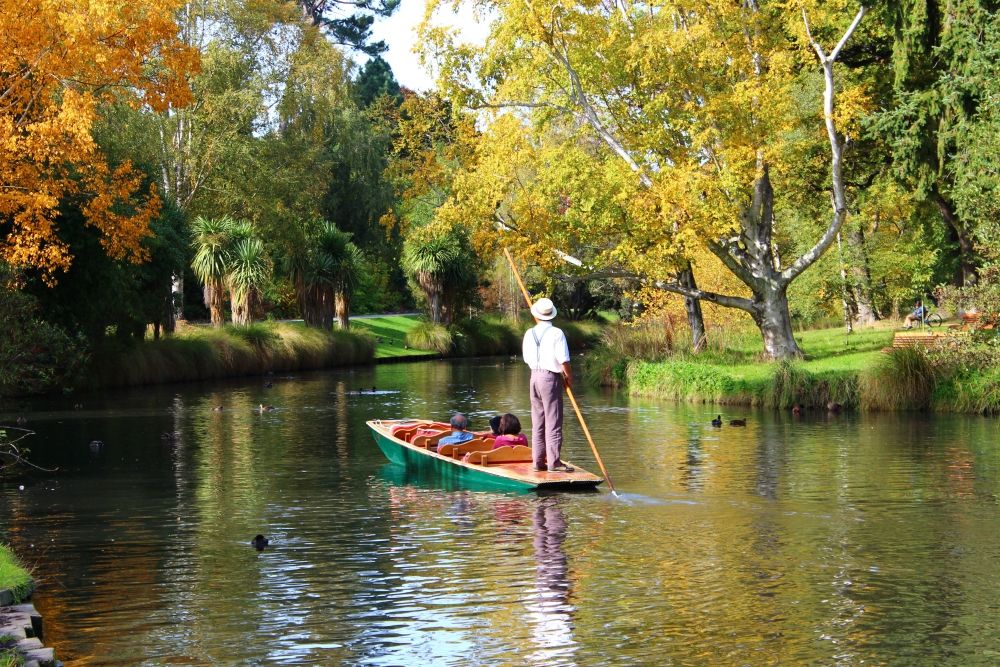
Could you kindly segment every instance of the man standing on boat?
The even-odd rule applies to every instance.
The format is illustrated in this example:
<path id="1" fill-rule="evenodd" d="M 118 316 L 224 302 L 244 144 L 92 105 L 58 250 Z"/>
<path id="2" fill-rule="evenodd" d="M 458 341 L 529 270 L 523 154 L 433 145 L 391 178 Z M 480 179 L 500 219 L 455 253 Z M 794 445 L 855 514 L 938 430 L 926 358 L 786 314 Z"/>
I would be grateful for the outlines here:
<path id="1" fill-rule="evenodd" d="M 531 312 L 537 324 L 526 332 L 523 342 L 523 359 L 532 370 L 530 384 L 533 459 L 536 471 L 572 472 L 573 468 L 564 464 L 561 459 L 563 412 L 563 386 L 572 387 L 572 375 L 568 345 L 564 332 L 551 323 L 558 313 L 551 299 L 541 298 L 532 305 Z"/>

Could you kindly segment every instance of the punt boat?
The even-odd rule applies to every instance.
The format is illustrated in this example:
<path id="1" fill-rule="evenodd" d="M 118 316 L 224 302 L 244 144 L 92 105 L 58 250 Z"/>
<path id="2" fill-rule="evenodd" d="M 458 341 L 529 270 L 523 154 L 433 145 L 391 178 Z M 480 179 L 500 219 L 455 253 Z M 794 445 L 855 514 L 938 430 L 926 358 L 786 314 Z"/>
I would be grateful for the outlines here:
<path id="1" fill-rule="evenodd" d="M 479 435 L 460 445 L 438 445 L 437 441 L 451 433 L 450 425 L 439 422 L 409 419 L 405 420 L 371 420 L 367 423 L 378 446 L 389 461 L 421 473 L 429 473 L 466 487 L 484 487 L 509 490 L 541 490 L 594 489 L 603 479 L 568 462 L 576 470 L 567 473 L 563 472 L 535 471 L 530 448 L 522 446 L 493 448 L 492 436 Z"/>

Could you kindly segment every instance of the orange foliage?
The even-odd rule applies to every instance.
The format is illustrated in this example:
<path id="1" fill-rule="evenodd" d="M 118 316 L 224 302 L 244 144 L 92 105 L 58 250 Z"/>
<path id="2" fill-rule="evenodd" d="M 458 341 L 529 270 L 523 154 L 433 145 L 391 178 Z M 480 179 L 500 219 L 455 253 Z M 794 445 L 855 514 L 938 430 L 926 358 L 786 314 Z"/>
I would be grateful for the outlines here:
<path id="1" fill-rule="evenodd" d="M 55 271 L 67 269 L 72 259 L 65 244 L 58 239 L 56 227 L 60 202 L 72 200 L 79 204 L 88 223 L 101 231 L 103 247 L 110 256 L 138 261 L 145 258 L 141 242 L 161 205 L 155 191 L 143 192 L 142 175 L 126 163 L 112 168 L 91 136 L 99 102 L 124 99 L 153 110 L 185 104 L 191 97 L 186 75 L 198 68 L 198 53 L 180 41 L 174 16 L 182 0 L 0 0 L 0 127 L 0 257 L 14 265 L 35 267 L 51 282 Z"/>

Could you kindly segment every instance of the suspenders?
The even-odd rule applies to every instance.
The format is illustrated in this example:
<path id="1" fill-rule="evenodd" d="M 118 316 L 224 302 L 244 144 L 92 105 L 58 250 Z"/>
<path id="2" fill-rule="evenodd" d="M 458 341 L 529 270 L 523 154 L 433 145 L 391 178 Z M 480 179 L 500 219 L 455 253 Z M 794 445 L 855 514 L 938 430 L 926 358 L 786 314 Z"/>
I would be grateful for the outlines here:
<path id="1" fill-rule="evenodd" d="M 552 326 L 546 328 L 540 336 L 538 336 L 534 327 L 531 328 L 531 333 L 536 345 L 536 361 L 533 370 L 542 370 L 540 361 L 540 348 L 542 340 L 548 331 L 552 329 Z"/>

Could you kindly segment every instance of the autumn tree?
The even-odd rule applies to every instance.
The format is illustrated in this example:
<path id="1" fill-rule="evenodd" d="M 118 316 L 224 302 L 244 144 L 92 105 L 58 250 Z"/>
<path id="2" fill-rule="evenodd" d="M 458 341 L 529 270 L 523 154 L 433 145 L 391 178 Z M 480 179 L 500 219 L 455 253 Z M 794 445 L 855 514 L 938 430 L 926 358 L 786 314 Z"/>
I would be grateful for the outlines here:
<path id="1" fill-rule="evenodd" d="M 867 11 L 847 2 L 789 5 L 719 1 L 702 2 L 674 1 L 652 6 L 629 2 L 599 5 L 502 2 L 488 3 L 497 17 L 487 44 L 481 49 L 455 44 L 449 32 L 439 29 L 424 30 L 431 46 L 445 54 L 439 63 L 456 101 L 500 114 L 513 107 L 532 124 L 521 123 L 520 132 L 557 127 L 574 131 L 576 142 L 598 156 L 615 155 L 639 186 L 630 189 L 613 173 L 626 198 L 614 202 L 627 212 L 613 229 L 589 229 L 587 216 L 580 216 L 572 233 L 594 246 L 602 269 L 635 275 L 673 293 L 746 311 L 760 329 L 768 355 L 777 358 L 801 355 L 792 333 L 787 287 L 831 246 L 846 218 L 848 203 L 843 173 L 846 137 L 837 125 L 851 129 L 865 106 L 863 89 L 837 90 L 834 65 Z M 776 223 L 776 207 L 789 200 L 785 188 L 797 170 L 814 166 L 797 162 L 806 146 L 820 142 L 826 144 L 827 195 L 816 195 L 828 204 L 826 220 L 812 225 L 813 240 L 803 252 L 782 256 L 789 246 Z M 743 293 L 728 294 L 699 289 L 678 278 L 700 243 L 743 285 Z M 802 117 L 788 102 L 807 79 L 821 81 L 812 116 Z M 489 219 L 486 197 L 459 192 L 454 204 L 478 220 Z M 549 225 L 531 229 L 537 247 L 565 230 Z M 838 93 L 846 104 L 834 105 Z"/>
<path id="2" fill-rule="evenodd" d="M 14 266 L 35 266 L 50 282 L 73 261 L 67 247 L 58 237 L 58 210 L 61 203 L 72 198 L 82 209 L 86 223 L 100 230 L 103 247 L 111 257 L 141 260 L 146 256 L 140 243 L 160 205 L 156 192 L 146 189 L 142 175 L 127 162 L 111 166 L 93 140 L 92 131 L 99 103 L 126 98 L 133 104 L 159 110 L 170 104 L 184 104 L 189 98 L 187 75 L 197 68 L 198 54 L 178 39 L 174 13 L 181 4 L 178 0 L 81 0 L 70 3 L 26 3 L 13 0 L 1 0 L 0 5 L 0 32 L 5 36 L 0 51 L 0 157 L 0 222 L 3 226 L 0 255 Z"/>

